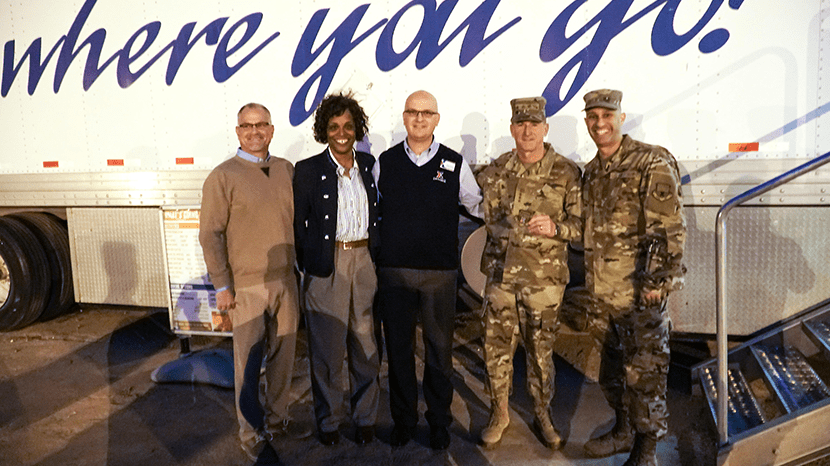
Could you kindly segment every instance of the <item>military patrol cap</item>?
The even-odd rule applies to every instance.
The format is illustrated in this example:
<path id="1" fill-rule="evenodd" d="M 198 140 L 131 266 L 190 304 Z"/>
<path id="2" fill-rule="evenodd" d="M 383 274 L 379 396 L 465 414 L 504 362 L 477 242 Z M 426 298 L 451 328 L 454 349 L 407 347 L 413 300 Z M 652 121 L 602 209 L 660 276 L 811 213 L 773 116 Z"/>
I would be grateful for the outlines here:
<path id="1" fill-rule="evenodd" d="M 599 107 L 615 110 L 620 110 L 620 105 L 622 97 L 622 92 L 617 90 L 603 89 L 588 92 L 584 97 L 585 105 L 584 112 L 592 108 Z"/>
<path id="2" fill-rule="evenodd" d="M 524 121 L 546 122 L 546 118 L 545 111 L 546 99 L 542 97 L 531 97 L 527 98 L 519 98 L 511 100 L 512 114 L 511 123 L 518 123 Z"/>

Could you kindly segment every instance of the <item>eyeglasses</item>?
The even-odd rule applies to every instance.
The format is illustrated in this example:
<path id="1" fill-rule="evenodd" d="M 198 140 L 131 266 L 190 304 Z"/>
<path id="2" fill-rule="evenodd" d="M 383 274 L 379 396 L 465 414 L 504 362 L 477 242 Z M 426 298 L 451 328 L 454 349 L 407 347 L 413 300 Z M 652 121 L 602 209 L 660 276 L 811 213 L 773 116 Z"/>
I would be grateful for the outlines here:
<path id="1" fill-rule="evenodd" d="M 438 114 L 439 113 L 429 110 L 420 110 L 408 109 L 403 112 L 406 116 L 410 117 L 414 117 L 421 116 L 425 118 L 428 118 Z"/>
<path id="2" fill-rule="evenodd" d="M 264 129 L 272 125 L 268 122 L 259 122 L 257 123 L 243 123 L 238 125 L 239 128 L 243 130 L 248 131 L 255 128 L 259 130 L 260 129 Z"/>

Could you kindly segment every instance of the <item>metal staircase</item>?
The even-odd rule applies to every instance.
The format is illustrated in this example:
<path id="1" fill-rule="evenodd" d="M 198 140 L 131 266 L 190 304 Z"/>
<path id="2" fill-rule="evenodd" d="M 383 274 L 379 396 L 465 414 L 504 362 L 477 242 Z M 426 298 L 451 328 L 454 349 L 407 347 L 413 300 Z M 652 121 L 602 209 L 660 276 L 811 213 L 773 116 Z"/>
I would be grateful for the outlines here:
<path id="1" fill-rule="evenodd" d="M 813 458 L 830 454 L 830 393 L 830 300 L 804 312 L 798 317 L 742 344 L 729 351 L 728 380 L 728 429 L 727 442 L 721 446 L 718 465 L 790 465 L 805 464 Z M 701 383 L 714 419 L 717 419 L 718 375 L 717 361 L 713 360 L 693 367 L 693 376 Z"/>
<path id="2" fill-rule="evenodd" d="M 727 201 L 719 211 L 716 226 L 717 251 L 716 260 L 717 284 L 717 359 L 696 365 L 692 370 L 693 378 L 701 383 L 715 421 L 719 436 L 718 465 L 745 466 L 781 465 L 794 466 L 813 464 L 816 459 L 828 457 L 830 463 L 830 344 L 830 299 L 813 307 L 734 348 L 728 349 L 726 278 L 727 245 L 726 224 L 727 214 L 735 207 L 830 162 L 830 152 Z M 724 392 L 729 394 L 724 399 L 718 396 Z"/>

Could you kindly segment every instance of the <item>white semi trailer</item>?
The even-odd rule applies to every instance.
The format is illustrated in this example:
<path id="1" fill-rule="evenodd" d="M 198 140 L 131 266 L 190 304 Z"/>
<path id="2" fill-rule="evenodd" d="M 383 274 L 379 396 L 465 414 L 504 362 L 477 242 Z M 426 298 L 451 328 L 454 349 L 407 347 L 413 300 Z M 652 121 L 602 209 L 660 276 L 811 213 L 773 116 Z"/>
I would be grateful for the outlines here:
<path id="1" fill-rule="evenodd" d="M 58 2 L 17 2 L 0 5 L 0 42 L 3 46 L 0 88 L 0 242 L 0 327 L 15 328 L 76 302 L 172 307 L 164 211 L 198 209 L 202 182 L 211 169 L 232 154 L 237 146 L 233 129 L 238 107 L 254 100 L 270 108 L 276 130 L 270 152 L 295 162 L 322 150 L 310 131 L 313 110 L 326 93 L 353 90 L 370 116 L 370 133 L 362 146 L 376 155 L 404 138 L 401 114 L 406 95 L 423 88 L 437 95 L 441 117 L 436 136 L 477 166 L 514 147 L 508 130 L 511 98 L 540 95 L 546 97 L 550 142 L 561 153 L 583 165 L 596 152 L 582 121 L 582 94 L 596 88 L 622 89 L 625 131 L 637 139 L 667 147 L 680 162 L 688 227 L 686 288 L 672 297 L 670 309 L 676 333 L 711 336 L 716 330 L 716 215 L 727 200 L 791 169 L 830 153 L 830 0 L 584 0 L 539 2 L 534 0 L 288 1 L 177 1 L 70 0 Z M 746 203 L 731 214 L 726 267 L 729 335 L 746 336 L 795 317 L 830 298 L 830 169 L 820 168 Z"/>

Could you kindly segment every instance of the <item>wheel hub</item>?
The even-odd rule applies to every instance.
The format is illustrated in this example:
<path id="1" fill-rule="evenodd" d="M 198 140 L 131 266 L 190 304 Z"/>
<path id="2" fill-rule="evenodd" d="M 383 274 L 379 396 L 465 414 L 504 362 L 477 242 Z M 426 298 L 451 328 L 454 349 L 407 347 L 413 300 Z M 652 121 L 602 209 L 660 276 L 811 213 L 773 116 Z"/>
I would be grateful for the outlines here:
<path id="1" fill-rule="evenodd" d="M 4 305 L 8 298 L 10 293 L 11 285 L 10 273 L 4 259 L 0 255 L 0 308 Z"/>

